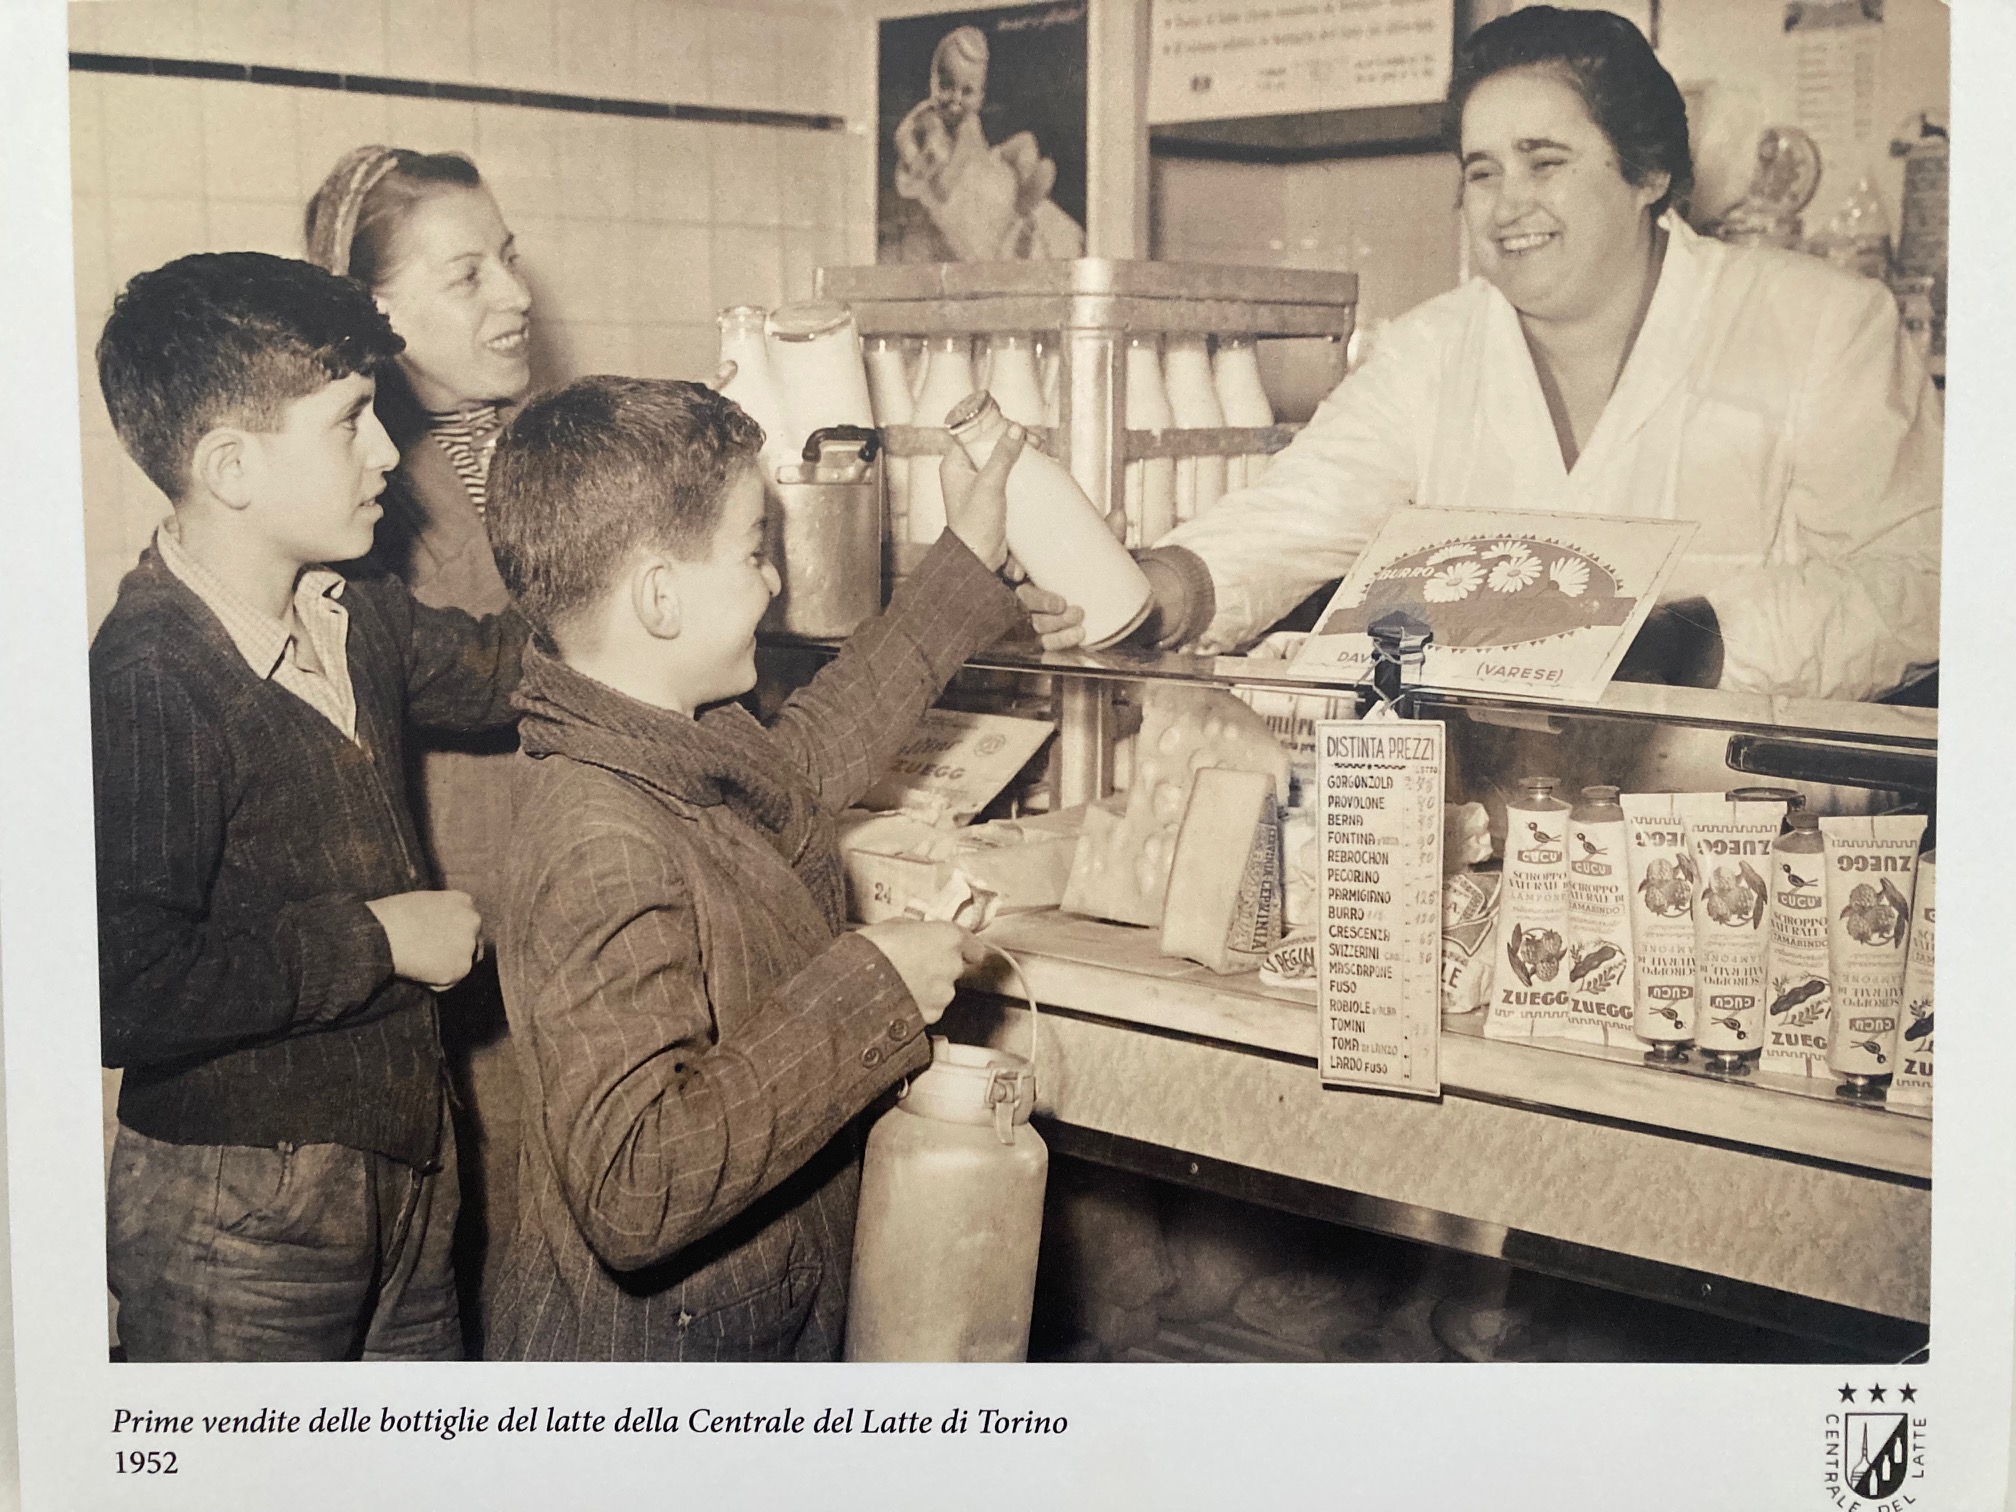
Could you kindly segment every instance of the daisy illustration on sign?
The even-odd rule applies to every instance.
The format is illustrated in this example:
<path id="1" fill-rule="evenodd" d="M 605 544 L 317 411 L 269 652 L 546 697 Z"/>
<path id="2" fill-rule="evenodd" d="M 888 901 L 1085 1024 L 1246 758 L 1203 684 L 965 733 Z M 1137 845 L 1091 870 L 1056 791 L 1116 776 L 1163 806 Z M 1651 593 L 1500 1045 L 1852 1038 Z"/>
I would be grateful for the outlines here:
<path id="1" fill-rule="evenodd" d="M 1433 629 L 1421 682 L 1428 687 L 1518 693 L 1565 702 L 1596 699 L 1653 605 L 1695 526 L 1691 523 L 1599 516 L 1418 509 L 1396 509 L 1341 584 L 1294 664 L 1298 675 L 1362 680 L 1370 664 L 1369 625 L 1402 608 Z"/>

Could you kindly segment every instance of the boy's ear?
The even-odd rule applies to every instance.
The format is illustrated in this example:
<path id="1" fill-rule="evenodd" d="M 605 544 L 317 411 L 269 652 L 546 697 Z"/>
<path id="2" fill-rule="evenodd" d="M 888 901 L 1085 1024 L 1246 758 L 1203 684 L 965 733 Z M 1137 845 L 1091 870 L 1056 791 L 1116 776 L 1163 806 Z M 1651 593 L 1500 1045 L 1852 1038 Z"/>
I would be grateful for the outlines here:
<path id="1" fill-rule="evenodd" d="M 253 491 L 252 474 L 257 464 L 246 432 L 230 427 L 216 427 L 200 437 L 191 453 L 190 478 L 196 492 L 213 496 L 230 507 L 242 509 L 251 503 Z"/>
<path id="2" fill-rule="evenodd" d="M 681 633 L 683 612 L 672 562 L 665 556 L 654 553 L 642 558 L 630 579 L 632 608 L 641 626 L 656 639 L 673 640 Z"/>

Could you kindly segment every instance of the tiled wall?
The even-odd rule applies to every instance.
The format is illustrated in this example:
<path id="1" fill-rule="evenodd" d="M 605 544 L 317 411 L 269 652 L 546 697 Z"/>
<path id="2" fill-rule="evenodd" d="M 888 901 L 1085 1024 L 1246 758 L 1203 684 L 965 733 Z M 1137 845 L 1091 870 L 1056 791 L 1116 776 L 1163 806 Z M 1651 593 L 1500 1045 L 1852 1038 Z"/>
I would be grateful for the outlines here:
<path id="1" fill-rule="evenodd" d="M 544 383 L 595 370 L 702 378 L 715 364 L 714 312 L 723 305 L 809 295 L 813 268 L 873 249 L 868 134 L 614 117 L 219 81 L 72 73 L 72 143 L 90 610 L 94 627 L 167 504 L 120 452 L 96 392 L 89 353 L 113 294 L 130 275 L 192 250 L 254 249 L 299 256 L 304 203 L 338 155 L 365 141 L 470 153 L 479 164 L 522 248 L 535 294 L 536 379 Z M 850 100 L 832 39 L 844 13 L 820 0 L 741 0 L 713 5 L 654 0 L 90 0 L 70 6 L 73 51 L 229 61 L 645 100 L 842 115 Z"/>

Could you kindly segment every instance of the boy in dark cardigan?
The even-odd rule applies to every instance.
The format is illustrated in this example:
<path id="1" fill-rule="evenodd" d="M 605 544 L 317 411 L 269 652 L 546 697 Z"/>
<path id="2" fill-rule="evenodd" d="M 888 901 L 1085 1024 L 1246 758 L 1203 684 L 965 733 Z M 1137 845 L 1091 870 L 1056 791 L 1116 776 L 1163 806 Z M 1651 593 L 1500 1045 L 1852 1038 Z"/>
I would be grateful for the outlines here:
<path id="1" fill-rule="evenodd" d="M 762 431 L 733 404 L 694 384 L 591 377 L 531 403 L 509 426 L 492 464 L 490 525 L 501 571 L 541 641 L 528 651 L 499 965 L 528 1107 L 516 1227 L 491 1309 L 494 1351 L 507 1357 L 574 1360 L 829 1360 L 840 1352 L 857 1183 L 857 1149 L 848 1125 L 878 1094 L 928 1062 L 925 1026 L 938 1020 L 973 941 L 955 925 L 896 919 L 847 934 L 835 815 L 867 790 L 963 660 L 1021 622 L 1017 601 L 995 574 L 1005 561 L 1003 484 L 1021 437 L 1003 442 L 978 476 L 955 460 L 945 471 L 949 527 L 905 587 L 767 727 L 729 701 L 755 685 L 755 628 L 780 583 L 765 553 L 765 488 L 755 467 Z"/>
<path id="2" fill-rule="evenodd" d="M 463 1352 L 448 1251 L 458 1203 L 434 995 L 470 970 L 480 923 L 466 893 L 433 890 L 404 789 L 407 725 L 466 732 L 509 724 L 525 631 L 512 613 L 484 620 L 419 605 L 395 582 L 346 579 L 322 564 L 357 559 L 370 547 L 385 475 L 399 458 L 372 410 L 373 371 L 402 345 L 362 288 L 301 262 L 240 252 L 189 257 L 135 278 L 118 299 L 98 346 L 99 379 L 121 443 L 174 504 L 91 647 L 103 1059 L 125 1069 L 108 1193 L 108 1264 L 126 1356 L 137 1361 L 457 1358 Z"/>

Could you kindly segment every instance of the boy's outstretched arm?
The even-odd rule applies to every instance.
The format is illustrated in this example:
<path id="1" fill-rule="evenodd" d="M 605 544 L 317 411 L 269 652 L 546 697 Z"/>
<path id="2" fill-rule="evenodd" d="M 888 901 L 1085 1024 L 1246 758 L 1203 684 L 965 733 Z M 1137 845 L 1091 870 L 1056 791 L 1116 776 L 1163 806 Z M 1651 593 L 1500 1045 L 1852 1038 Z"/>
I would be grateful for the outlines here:
<path id="1" fill-rule="evenodd" d="M 769 729 L 811 777 L 827 808 L 838 811 L 857 801 L 879 777 L 963 662 L 1023 622 L 1021 606 L 996 573 L 1005 560 L 1005 481 L 1023 442 L 1017 427 L 977 472 L 956 452 L 942 469 L 950 525 L 885 611 L 856 630 L 834 660 L 787 700 Z"/>

